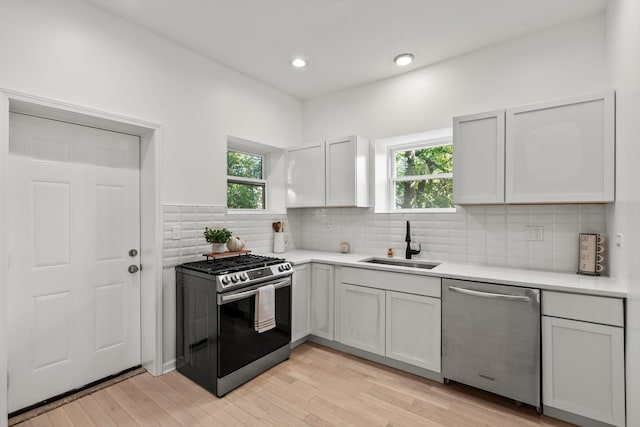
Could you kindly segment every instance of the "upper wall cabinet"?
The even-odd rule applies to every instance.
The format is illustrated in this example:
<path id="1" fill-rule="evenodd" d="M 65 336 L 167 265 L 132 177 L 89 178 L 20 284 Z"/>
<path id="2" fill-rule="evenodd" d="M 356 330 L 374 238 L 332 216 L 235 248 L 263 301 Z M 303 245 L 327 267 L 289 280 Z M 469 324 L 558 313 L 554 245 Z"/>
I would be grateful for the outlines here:
<path id="1" fill-rule="evenodd" d="M 614 202 L 615 159 L 614 108 L 614 92 L 610 91 L 596 96 L 586 96 L 506 110 L 506 172 L 505 201 L 512 203 L 565 202 Z"/>
<path id="2" fill-rule="evenodd" d="M 321 207 L 325 206 L 325 167 L 324 163 L 325 153 L 325 146 L 324 142 L 316 143 L 287 149 L 286 155 L 287 169 L 287 207 Z"/>
<path id="3" fill-rule="evenodd" d="M 578 97 L 504 110 L 504 119 L 501 124 L 502 111 L 454 118 L 454 202 L 460 204 L 521 203 L 598 203 L 614 201 L 615 155 L 614 128 L 614 91 Z M 502 171 L 504 185 L 500 185 Z"/>
<path id="4" fill-rule="evenodd" d="M 320 143 L 287 149 L 287 207 L 369 207 L 369 141 L 359 136 L 350 136 L 343 138 L 330 140 Z"/>
<path id="5" fill-rule="evenodd" d="M 504 202 L 504 132 L 505 110 L 496 111 L 454 118 L 453 123 L 453 153 L 454 171 L 453 178 L 454 204 L 500 203 Z"/>

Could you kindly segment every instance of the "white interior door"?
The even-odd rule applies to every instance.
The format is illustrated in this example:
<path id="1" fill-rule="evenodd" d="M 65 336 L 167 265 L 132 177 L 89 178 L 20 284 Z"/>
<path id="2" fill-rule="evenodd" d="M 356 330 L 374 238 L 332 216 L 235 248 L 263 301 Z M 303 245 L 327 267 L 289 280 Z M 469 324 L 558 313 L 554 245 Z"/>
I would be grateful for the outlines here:
<path id="1" fill-rule="evenodd" d="M 139 137 L 12 113 L 10 117 L 8 236 L 9 259 L 8 280 L 9 381 L 8 404 L 11 412 L 140 364 L 140 274 L 127 271 L 130 265 L 139 266 L 139 254 L 130 257 L 129 251 L 140 247 L 139 162 Z"/>

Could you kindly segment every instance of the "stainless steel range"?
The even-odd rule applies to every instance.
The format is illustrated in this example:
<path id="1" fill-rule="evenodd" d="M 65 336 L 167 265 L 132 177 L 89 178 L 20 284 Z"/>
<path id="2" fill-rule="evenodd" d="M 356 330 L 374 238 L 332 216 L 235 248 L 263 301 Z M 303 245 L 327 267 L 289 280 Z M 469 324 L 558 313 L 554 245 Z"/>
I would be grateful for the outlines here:
<path id="1" fill-rule="evenodd" d="M 293 271 L 290 263 L 280 258 L 246 254 L 183 264 L 176 267 L 176 369 L 203 387 L 220 397 L 273 366 L 289 358 L 291 334 L 291 278 Z M 275 289 L 275 328 L 259 333 L 254 329 L 255 311 L 255 299 L 259 288 L 266 285 L 273 285 Z"/>

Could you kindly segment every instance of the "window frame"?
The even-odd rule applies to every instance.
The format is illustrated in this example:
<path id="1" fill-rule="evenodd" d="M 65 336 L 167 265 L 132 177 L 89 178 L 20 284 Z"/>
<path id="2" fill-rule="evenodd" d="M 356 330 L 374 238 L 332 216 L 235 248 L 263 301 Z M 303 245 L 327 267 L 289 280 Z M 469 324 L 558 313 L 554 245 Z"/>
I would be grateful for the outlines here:
<path id="1" fill-rule="evenodd" d="M 236 176 L 227 174 L 227 200 L 226 205 L 228 211 L 235 212 L 250 213 L 248 212 L 263 213 L 268 212 L 269 200 L 269 184 L 267 179 L 264 178 L 268 176 L 268 167 L 269 157 L 268 153 L 264 153 L 256 151 L 252 151 L 227 147 L 226 153 L 228 158 L 228 153 L 233 152 L 261 158 L 262 159 L 261 164 L 262 164 L 261 173 L 262 179 Z M 229 205 L 228 193 L 229 183 L 247 184 L 250 185 L 263 187 L 263 208 L 230 208 Z M 226 165 L 228 172 L 228 159 Z"/>
<path id="2" fill-rule="evenodd" d="M 375 142 L 375 150 L 376 154 L 375 161 L 375 212 L 380 213 L 456 213 L 455 205 L 449 208 L 420 208 L 398 209 L 395 205 L 395 183 L 404 181 L 420 179 L 453 179 L 454 172 L 443 174 L 419 175 L 400 177 L 396 177 L 395 152 L 410 149 L 428 148 L 449 145 L 453 146 L 452 128 L 445 128 L 416 134 L 380 139 Z"/>

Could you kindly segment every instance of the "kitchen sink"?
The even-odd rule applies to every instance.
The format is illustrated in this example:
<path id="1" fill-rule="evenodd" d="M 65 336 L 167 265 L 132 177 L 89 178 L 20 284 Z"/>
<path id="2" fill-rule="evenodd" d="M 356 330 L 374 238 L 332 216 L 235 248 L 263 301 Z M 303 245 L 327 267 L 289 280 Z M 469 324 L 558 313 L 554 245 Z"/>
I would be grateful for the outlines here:
<path id="1" fill-rule="evenodd" d="M 375 264 L 390 265 L 395 266 L 415 268 L 426 269 L 432 269 L 441 264 L 437 263 L 406 260 L 397 259 L 377 258 L 370 258 L 366 259 L 360 260 L 360 262 Z"/>

